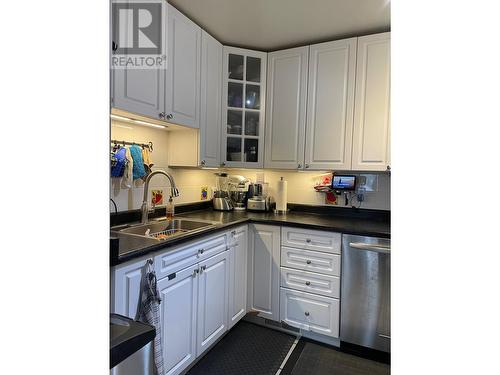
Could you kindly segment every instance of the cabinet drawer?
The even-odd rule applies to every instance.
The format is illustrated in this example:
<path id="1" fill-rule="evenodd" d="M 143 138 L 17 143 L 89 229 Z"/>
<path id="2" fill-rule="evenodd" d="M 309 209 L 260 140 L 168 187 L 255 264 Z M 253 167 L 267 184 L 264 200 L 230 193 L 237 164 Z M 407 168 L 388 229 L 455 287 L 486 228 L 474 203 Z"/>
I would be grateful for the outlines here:
<path id="1" fill-rule="evenodd" d="M 325 274 L 333 276 L 340 276 L 341 255 L 324 253 L 314 251 L 291 248 L 282 246 L 281 249 L 281 266 L 297 269 Z"/>
<path id="2" fill-rule="evenodd" d="M 322 295 L 327 297 L 338 298 L 340 297 L 340 277 L 334 276 L 326 275 L 281 267 L 281 287 Z"/>
<path id="3" fill-rule="evenodd" d="M 341 248 L 341 234 L 333 232 L 286 227 L 282 227 L 282 232 L 281 241 L 282 245 L 302 249 L 314 250 L 331 253 L 340 254 Z"/>
<path id="4" fill-rule="evenodd" d="M 226 235 L 222 235 L 208 239 L 191 243 L 178 248 L 156 256 L 155 259 L 155 269 L 158 280 L 172 273 L 192 265 L 219 253 L 226 250 Z"/>
<path id="5" fill-rule="evenodd" d="M 280 317 L 282 321 L 294 327 L 336 338 L 339 336 L 339 300 L 334 298 L 330 298 L 283 288 L 280 289 Z"/>

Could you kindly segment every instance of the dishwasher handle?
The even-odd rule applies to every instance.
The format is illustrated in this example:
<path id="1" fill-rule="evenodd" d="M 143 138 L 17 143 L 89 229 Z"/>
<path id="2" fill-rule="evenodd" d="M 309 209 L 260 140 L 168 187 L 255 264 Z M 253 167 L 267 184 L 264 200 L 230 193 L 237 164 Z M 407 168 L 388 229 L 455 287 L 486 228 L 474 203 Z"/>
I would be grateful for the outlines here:
<path id="1" fill-rule="evenodd" d="M 377 244 L 360 243 L 356 242 L 357 243 L 350 242 L 352 243 L 349 243 L 350 248 L 352 248 L 362 250 L 372 251 L 386 254 L 390 254 L 390 246 L 388 246 Z"/>

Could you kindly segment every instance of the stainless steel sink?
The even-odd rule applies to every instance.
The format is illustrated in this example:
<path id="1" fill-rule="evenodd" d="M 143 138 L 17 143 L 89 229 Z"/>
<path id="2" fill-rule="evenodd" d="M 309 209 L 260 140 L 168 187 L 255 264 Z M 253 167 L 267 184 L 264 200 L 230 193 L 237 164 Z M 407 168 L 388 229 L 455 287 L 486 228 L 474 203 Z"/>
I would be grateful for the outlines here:
<path id="1" fill-rule="evenodd" d="M 165 240 L 174 236 L 190 233 L 211 227 L 215 225 L 213 222 L 199 221 L 175 218 L 177 219 L 147 223 L 149 224 L 140 224 L 126 227 L 122 229 L 118 228 L 111 228 L 119 232 L 148 238 L 155 238 L 159 240 Z"/>

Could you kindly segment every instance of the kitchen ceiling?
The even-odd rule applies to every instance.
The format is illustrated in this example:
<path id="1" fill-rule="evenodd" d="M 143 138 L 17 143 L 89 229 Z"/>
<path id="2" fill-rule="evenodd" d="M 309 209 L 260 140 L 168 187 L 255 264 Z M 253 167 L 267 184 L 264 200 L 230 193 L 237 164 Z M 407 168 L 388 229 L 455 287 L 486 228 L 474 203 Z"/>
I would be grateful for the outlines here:
<path id="1" fill-rule="evenodd" d="M 224 44 L 266 51 L 359 35 L 385 31 L 390 29 L 390 0 L 169 0 L 168 2 L 177 8 Z"/>

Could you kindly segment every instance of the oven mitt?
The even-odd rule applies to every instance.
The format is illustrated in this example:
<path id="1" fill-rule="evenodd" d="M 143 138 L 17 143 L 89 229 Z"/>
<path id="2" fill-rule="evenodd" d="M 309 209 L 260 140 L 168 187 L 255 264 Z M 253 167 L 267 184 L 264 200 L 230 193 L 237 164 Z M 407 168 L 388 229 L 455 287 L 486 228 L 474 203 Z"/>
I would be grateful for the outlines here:
<path id="1" fill-rule="evenodd" d="M 130 153 L 133 160 L 133 180 L 136 180 L 146 175 L 146 172 L 144 168 L 144 164 L 142 156 L 142 152 L 140 147 L 136 145 L 133 145 L 129 147 Z"/>
<path id="2" fill-rule="evenodd" d="M 150 172 L 151 174 L 153 164 L 151 158 L 150 152 L 147 148 L 143 148 L 142 150 L 142 154 L 144 166 L 146 173 L 147 176 Z"/>
<path id="3" fill-rule="evenodd" d="M 111 169 L 111 177 L 122 177 L 124 172 L 126 161 L 126 150 L 125 148 L 121 148 L 114 154 L 115 162 Z"/>

